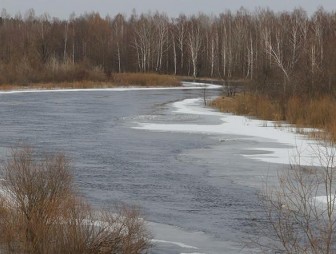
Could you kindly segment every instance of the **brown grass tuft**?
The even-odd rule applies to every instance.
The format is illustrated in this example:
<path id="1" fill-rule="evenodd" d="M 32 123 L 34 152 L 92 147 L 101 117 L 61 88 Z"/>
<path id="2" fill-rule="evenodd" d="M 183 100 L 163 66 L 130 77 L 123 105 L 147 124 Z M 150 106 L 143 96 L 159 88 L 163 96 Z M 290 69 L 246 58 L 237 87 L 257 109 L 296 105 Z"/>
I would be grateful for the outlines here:
<path id="1" fill-rule="evenodd" d="M 234 97 L 220 97 L 216 99 L 211 102 L 211 106 L 216 108 L 223 112 L 231 112 L 236 114 L 243 115 L 256 116 L 264 120 L 281 120 L 281 116 L 280 111 L 278 105 L 274 104 L 266 97 L 262 99 L 260 96 L 255 96 L 251 94 L 240 94 Z"/>

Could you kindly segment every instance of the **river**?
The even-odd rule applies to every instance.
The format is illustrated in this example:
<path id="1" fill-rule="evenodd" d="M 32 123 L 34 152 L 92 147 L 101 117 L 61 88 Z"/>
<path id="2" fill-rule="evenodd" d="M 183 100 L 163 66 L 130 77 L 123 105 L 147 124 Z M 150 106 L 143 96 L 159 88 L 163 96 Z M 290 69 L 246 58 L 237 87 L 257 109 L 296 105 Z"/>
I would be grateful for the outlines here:
<path id="1" fill-rule="evenodd" d="M 140 206 L 153 237 L 154 246 L 150 253 L 250 253 L 256 251 L 245 246 L 249 236 L 256 234 L 254 224 L 260 212 L 256 193 L 261 189 L 266 177 L 274 178 L 276 171 L 285 167 L 276 161 L 264 160 L 276 151 L 286 151 L 290 146 L 270 137 L 255 136 L 251 133 L 226 131 L 207 131 L 223 124 L 220 113 L 203 107 L 203 99 L 193 100 L 204 96 L 204 90 L 181 89 L 143 90 L 111 89 L 113 90 L 59 91 L 0 94 L 0 145 L 3 161 L 11 148 L 21 144 L 27 144 L 46 152 L 63 151 L 71 160 L 74 168 L 75 182 L 81 192 L 94 207 L 106 207 L 120 201 Z M 220 89 L 206 89 L 206 98 L 220 94 Z"/>

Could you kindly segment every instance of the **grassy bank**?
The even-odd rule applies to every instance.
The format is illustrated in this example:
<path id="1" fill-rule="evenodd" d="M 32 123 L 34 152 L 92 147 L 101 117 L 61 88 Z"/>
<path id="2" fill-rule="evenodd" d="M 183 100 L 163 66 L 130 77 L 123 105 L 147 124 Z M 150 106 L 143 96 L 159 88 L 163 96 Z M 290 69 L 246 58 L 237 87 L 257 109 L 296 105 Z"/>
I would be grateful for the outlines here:
<path id="1" fill-rule="evenodd" d="M 135 86 L 154 87 L 161 86 L 166 87 L 170 87 L 179 86 L 181 81 L 179 77 L 174 76 L 170 75 L 162 75 L 154 73 L 119 73 L 117 74 L 113 74 L 111 78 L 113 82 L 114 83 L 118 85 L 131 85 Z"/>
<path id="2" fill-rule="evenodd" d="M 151 87 L 169 87 L 180 86 L 181 82 L 179 77 L 168 75 L 162 75 L 154 73 L 119 73 L 111 75 L 109 79 L 102 81 L 90 81 L 86 80 L 69 82 L 60 82 L 40 83 L 18 84 L 0 84 L 0 90 L 8 91 L 9 90 L 36 89 L 78 89 L 101 88 L 126 87 L 128 86 Z"/>
<path id="3" fill-rule="evenodd" d="M 211 106 L 216 108 L 223 112 L 231 112 L 240 115 L 244 115 L 253 116 L 263 120 L 284 121 L 298 126 L 299 127 L 308 127 L 317 128 L 327 131 L 323 134 L 319 134 L 319 138 L 327 138 L 336 143 L 336 120 L 335 116 L 336 108 L 336 100 L 329 96 L 324 96 L 315 98 L 291 97 L 285 101 L 277 100 L 273 100 L 264 95 L 258 95 L 251 93 L 247 93 L 245 94 L 240 94 L 234 97 L 220 97 L 211 102 Z"/>

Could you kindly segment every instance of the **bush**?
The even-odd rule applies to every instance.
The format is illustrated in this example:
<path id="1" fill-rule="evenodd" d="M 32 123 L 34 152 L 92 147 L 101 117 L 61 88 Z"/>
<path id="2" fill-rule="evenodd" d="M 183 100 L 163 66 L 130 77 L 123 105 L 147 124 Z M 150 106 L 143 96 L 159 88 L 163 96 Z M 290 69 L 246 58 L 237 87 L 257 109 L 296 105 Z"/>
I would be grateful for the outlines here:
<path id="1" fill-rule="evenodd" d="M 265 211 L 263 222 L 259 224 L 260 233 L 262 237 L 254 241 L 265 253 L 282 253 L 335 253 L 336 249 L 336 210 L 335 169 L 336 163 L 335 159 L 336 153 L 335 147 L 329 146 L 330 144 L 321 143 L 316 148 L 316 154 L 313 155 L 320 166 L 321 167 L 307 166 L 300 165 L 300 157 L 297 158 L 296 164 L 291 165 L 290 169 L 279 175 L 279 187 L 267 186 L 260 196 L 263 210 Z"/>
<path id="2" fill-rule="evenodd" d="M 77 196 L 73 186 L 73 180 L 69 161 L 62 154 L 34 157 L 30 147 L 13 151 L 10 157 L 2 168 L 3 176 L 2 190 L 0 196 L 0 247 L 3 253 L 80 253 L 141 253 L 149 248 L 149 236 L 144 226 L 144 221 L 139 218 L 139 211 L 134 208 L 121 207 L 116 214 L 106 211 L 97 213 L 93 211 L 87 203 Z"/>

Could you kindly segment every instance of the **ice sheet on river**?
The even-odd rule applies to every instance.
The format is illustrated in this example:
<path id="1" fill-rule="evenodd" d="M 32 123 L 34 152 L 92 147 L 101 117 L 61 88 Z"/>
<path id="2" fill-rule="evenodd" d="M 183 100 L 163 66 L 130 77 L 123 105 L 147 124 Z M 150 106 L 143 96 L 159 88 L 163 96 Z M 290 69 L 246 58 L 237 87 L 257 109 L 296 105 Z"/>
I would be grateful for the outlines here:
<path id="1" fill-rule="evenodd" d="M 136 91 L 171 90 L 184 90 L 207 89 L 219 89 L 223 87 L 220 85 L 210 84 L 204 83 L 186 82 L 182 82 L 182 86 L 174 87 L 136 87 L 138 86 L 130 87 L 126 87 L 104 88 L 88 88 L 84 89 L 80 88 L 81 89 L 65 88 L 43 89 L 28 89 L 16 90 L 0 91 L 0 94 L 8 94 L 29 93 L 40 93 L 63 92 L 95 92 L 104 91 L 121 92 Z"/>
<path id="2" fill-rule="evenodd" d="M 218 112 L 203 106 L 203 99 L 200 98 L 196 99 L 187 99 L 182 101 L 176 102 L 172 104 L 172 114 L 188 114 L 213 116 L 219 119 L 221 123 L 209 125 L 207 124 L 177 124 L 155 123 L 151 122 L 143 123 L 139 123 L 133 128 L 153 131 L 170 132 L 195 133 L 222 135 L 223 134 L 239 135 L 243 139 L 267 140 L 271 142 L 275 142 L 286 146 L 279 148 L 247 148 L 251 153 L 243 155 L 249 158 L 271 163 L 289 164 L 298 162 L 302 165 L 322 165 L 318 158 L 316 149 L 320 149 L 318 142 L 309 139 L 304 135 L 298 134 L 296 128 L 287 124 L 283 124 L 279 127 L 275 122 L 252 119 L 244 116 L 238 116 L 226 113 Z M 304 129 L 303 131 L 309 132 L 312 129 Z"/>

